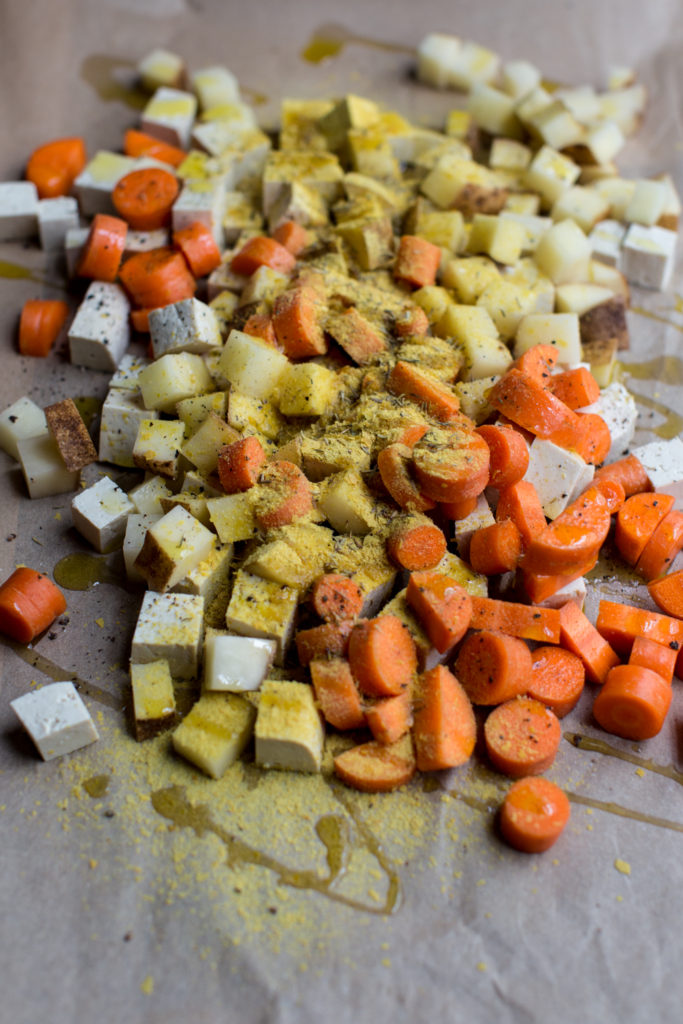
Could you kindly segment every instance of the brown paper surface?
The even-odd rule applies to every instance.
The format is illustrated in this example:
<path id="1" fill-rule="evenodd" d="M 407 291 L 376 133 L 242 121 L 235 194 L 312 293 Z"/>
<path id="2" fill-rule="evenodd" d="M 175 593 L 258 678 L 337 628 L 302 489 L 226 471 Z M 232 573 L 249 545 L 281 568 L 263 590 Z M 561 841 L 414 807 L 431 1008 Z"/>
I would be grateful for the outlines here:
<path id="1" fill-rule="evenodd" d="M 639 745 L 602 735 L 591 719 L 592 686 L 562 726 L 565 735 L 589 737 L 583 750 L 565 738 L 549 774 L 572 798 L 572 819 L 558 846 L 544 856 L 527 857 L 505 848 L 495 835 L 495 813 L 507 783 L 481 765 L 418 781 L 399 794 L 364 798 L 323 779 L 261 772 L 244 763 L 214 783 L 171 756 L 167 739 L 135 745 L 126 718 L 128 649 L 141 594 L 102 581 L 87 591 L 68 591 L 68 623 L 58 624 L 29 649 L 0 646 L 1 1018 L 14 1024 L 144 1021 L 174 1024 L 408 1021 L 533 1022 L 678 1021 L 683 993 L 678 942 L 683 907 L 683 696 L 676 681 L 673 708 L 659 737 Z M 621 171 L 631 176 L 671 171 L 683 192 L 681 116 L 683 15 L 679 0 L 557 3 L 482 0 L 469 5 L 310 1 L 244 4 L 215 0 L 3 0 L 0 14 L 0 178 L 17 178 L 32 147 L 59 134 L 84 134 L 90 150 L 118 144 L 123 128 L 136 123 L 135 94 L 126 94 L 134 63 L 155 46 L 182 53 L 191 69 L 222 62 L 233 69 L 264 123 L 274 127 L 281 95 L 308 97 L 355 92 L 372 96 L 419 122 L 436 126 L 463 97 L 434 91 L 413 81 L 411 49 L 431 30 L 453 32 L 490 46 L 506 58 L 527 57 L 558 82 L 603 86 L 609 64 L 630 65 L 651 92 L 644 128 L 619 157 Z M 69 396 L 103 397 L 108 376 L 71 367 L 62 352 L 41 361 L 18 357 L 15 336 L 19 307 L 28 296 L 62 296 L 60 273 L 36 247 L 4 246 L 0 256 L 34 275 L 0 280 L 0 409 L 26 394 L 42 405 Z M 682 411 L 680 350 L 683 319 L 681 265 L 668 294 L 634 289 L 628 364 L 653 360 L 647 379 L 633 378 L 633 390 L 657 406 L 641 405 L 640 439 Z M 30 502 L 14 462 L 0 452 L 3 519 L 0 546 L 2 579 L 20 562 L 51 572 L 62 555 L 87 549 L 70 524 L 69 494 Z M 8 701 L 53 678 L 76 679 L 101 732 L 97 745 L 44 764 L 14 719 Z M 606 566 L 587 607 L 593 615 L 600 595 L 647 605 L 647 593 Z M 318 64 L 301 56 L 315 34 L 338 40 L 338 52 Z M 591 737 L 610 744 L 591 750 Z"/>

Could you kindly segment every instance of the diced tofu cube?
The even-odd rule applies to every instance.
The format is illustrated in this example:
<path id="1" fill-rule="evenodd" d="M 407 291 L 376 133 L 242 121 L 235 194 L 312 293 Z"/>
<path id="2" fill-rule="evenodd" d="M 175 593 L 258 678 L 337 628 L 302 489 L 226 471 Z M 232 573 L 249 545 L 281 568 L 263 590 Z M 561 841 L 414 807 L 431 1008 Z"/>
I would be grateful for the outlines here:
<path id="1" fill-rule="evenodd" d="M 128 346 L 130 337 L 129 317 L 130 305 L 123 289 L 116 283 L 93 281 L 88 288 L 69 330 L 68 335 L 71 362 L 75 365 L 111 372 L 115 371 Z"/>
<path id="2" fill-rule="evenodd" d="M 524 479 L 535 485 L 545 516 L 554 520 L 590 483 L 594 474 L 594 467 L 586 463 L 577 453 L 566 450 L 546 440 L 535 438 L 529 448 L 529 465 Z"/>
<path id="3" fill-rule="evenodd" d="M 675 263 L 677 236 L 676 232 L 656 226 L 646 227 L 633 223 L 629 228 L 623 243 L 621 253 L 621 268 L 629 281 L 640 286 L 661 290 L 665 290 L 670 283 Z"/>
<path id="4" fill-rule="evenodd" d="M 173 206 L 172 213 L 172 227 L 174 232 L 190 227 L 192 223 L 199 222 L 211 231 L 217 244 L 222 248 L 224 241 L 223 220 L 225 215 L 226 195 L 226 182 L 225 175 L 219 175 L 208 181 L 186 182 Z"/>
<path id="5" fill-rule="evenodd" d="M 204 602 L 202 597 L 193 595 L 147 591 L 144 596 L 141 609 L 134 632 L 131 649 L 131 662 L 144 663 L 164 659 L 168 661 L 170 673 L 175 678 L 195 678 L 198 673 L 204 625 Z"/>
<path id="6" fill-rule="evenodd" d="M 579 410 L 583 412 L 596 413 L 604 419 L 610 431 L 611 439 L 610 451 L 603 462 L 610 463 L 622 457 L 627 453 L 633 438 L 638 412 L 636 403 L 633 397 L 623 384 L 619 382 L 613 382 L 602 391 L 596 402 Z"/>
<path id="7" fill-rule="evenodd" d="M 100 552 L 108 552 L 121 545 L 125 533 L 127 516 L 134 511 L 135 507 L 123 490 L 110 477 L 103 477 L 94 484 L 74 497 L 71 506 L 73 526 Z"/>
<path id="8" fill-rule="evenodd" d="M 683 508 L 683 441 L 679 436 L 669 440 L 651 442 L 645 445 L 633 448 L 631 454 L 635 455 L 642 463 L 655 491 L 674 495 L 676 499 L 675 508 Z"/>
<path id="9" fill-rule="evenodd" d="M 167 661 L 162 659 L 144 664 L 130 664 L 130 671 L 133 701 L 133 712 L 136 740 L 143 741 L 152 738 L 175 725 L 177 717 L 173 685 Z"/>
<path id="10" fill-rule="evenodd" d="M 128 390 L 139 393 L 140 388 L 139 383 L 139 376 L 142 370 L 151 364 L 151 360 L 142 356 L 131 353 L 126 353 L 120 361 L 116 369 L 109 382 L 110 389 L 121 389 Z"/>
<path id="11" fill-rule="evenodd" d="M 237 760 L 252 736 L 256 710 L 248 700 L 233 693 L 204 693 L 174 733 L 172 740 L 175 751 L 213 778 L 220 778 L 230 766 Z"/>
<path id="12" fill-rule="evenodd" d="M 129 229 L 126 235 L 123 257 L 125 259 L 134 254 L 144 252 L 148 252 L 154 249 L 168 246 L 170 242 L 168 229 L 163 228 L 147 231 Z"/>
<path id="13" fill-rule="evenodd" d="M 170 144 L 184 149 L 188 148 L 197 107 L 197 100 L 195 96 L 181 90 L 161 86 L 154 94 L 143 111 L 141 117 L 141 129 Z"/>
<path id="14" fill-rule="evenodd" d="M 148 528 L 142 548 L 135 561 L 135 567 L 144 577 L 152 590 L 163 592 L 169 590 L 178 583 L 209 554 L 215 543 L 215 535 L 179 504 Z"/>
<path id="15" fill-rule="evenodd" d="M 133 449 L 133 462 L 136 467 L 173 479 L 177 474 L 179 457 L 184 438 L 184 425 L 181 421 L 154 419 L 147 418 L 140 421 L 137 435 Z"/>
<path id="16" fill-rule="evenodd" d="M 257 532 L 252 496 L 248 490 L 246 492 L 207 499 L 207 507 L 210 519 L 221 543 L 233 543 L 249 539 Z"/>
<path id="17" fill-rule="evenodd" d="M 226 625 L 228 629 L 241 635 L 276 640 L 277 646 L 276 662 L 281 665 L 292 637 L 299 596 L 298 590 L 263 579 L 240 569 L 235 576 L 231 598 L 226 613 Z"/>
<path id="18" fill-rule="evenodd" d="M 163 86 L 173 88 L 181 86 L 185 71 L 185 65 L 182 57 L 172 52 L 157 48 L 148 53 L 136 66 L 142 87 L 149 92 L 153 92 Z"/>
<path id="19" fill-rule="evenodd" d="M 469 515 L 462 519 L 453 521 L 454 540 L 460 557 L 467 560 L 469 555 L 469 547 L 472 535 L 475 531 L 492 525 L 495 521 L 488 502 L 484 494 L 479 494 L 475 508 Z"/>
<path id="20" fill-rule="evenodd" d="M 159 414 L 155 411 L 144 409 L 140 396 L 133 390 L 122 388 L 116 388 L 109 391 L 102 407 L 100 422 L 99 449 L 99 460 L 119 466 L 131 468 L 135 466 L 133 452 L 140 425 L 145 420 L 149 421 L 157 418 Z"/>
<path id="21" fill-rule="evenodd" d="M 593 257 L 611 266 L 616 266 L 620 258 L 620 248 L 626 232 L 625 226 L 618 221 L 610 219 L 604 219 L 595 225 L 588 238 L 591 244 Z"/>
<path id="22" fill-rule="evenodd" d="M 243 636 L 234 636 L 214 630 L 208 630 L 205 638 L 204 655 L 204 672 L 203 687 L 205 691 L 217 691 L 240 692 L 258 690 L 270 669 L 276 653 L 277 646 L 276 641 Z"/>
<path id="23" fill-rule="evenodd" d="M 137 569 L 134 563 L 142 548 L 147 530 L 162 517 L 161 508 L 158 513 L 132 513 L 127 516 L 122 550 L 127 579 L 132 583 L 141 584 L 146 583 L 145 577 Z"/>
<path id="24" fill-rule="evenodd" d="M 39 202 L 36 186 L 30 181 L 0 182 L 0 241 L 17 241 L 31 238 L 37 234 Z"/>
<path id="25" fill-rule="evenodd" d="M 222 347 L 222 339 L 215 314 L 209 306 L 195 298 L 191 298 L 151 311 L 149 315 L 150 336 L 155 359 L 167 353 L 187 352 L 202 353 Z"/>
<path id="26" fill-rule="evenodd" d="M 262 685 L 255 728 L 255 762 L 261 766 L 295 771 L 320 772 L 324 739 L 324 730 L 315 702 L 312 687 L 303 683 L 268 679 Z"/>
<path id="27" fill-rule="evenodd" d="M 20 439 L 17 443 L 17 452 L 30 497 L 37 498 L 74 491 L 78 486 L 79 472 L 67 470 L 56 442 L 50 434 L 48 432 L 37 436 Z"/>
<path id="28" fill-rule="evenodd" d="M 196 354 L 181 352 L 164 355 L 140 372 L 139 379 L 143 402 L 146 408 L 166 412 L 173 412 L 178 401 L 213 390 L 213 386 L 210 374 L 202 357 Z"/>
<path id="29" fill-rule="evenodd" d="M 66 264 L 67 274 L 70 279 L 75 277 L 79 261 L 85 244 L 90 232 L 89 228 L 70 228 L 67 232 L 64 241 L 64 255 Z"/>
<path id="30" fill-rule="evenodd" d="M 74 190 L 83 216 L 90 217 L 97 213 L 116 214 L 111 195 L 118 181 L 137 167 L 138 163 L 134 158 L 106 150 L 99 150 L 74 181 Z"/>
<path id="31" fill-rule="evenodd" d="M 18 442 L 24 439 L 41 435 L 48 436 L 48 429 L 44 411 L 34 402 L 24 395 L 0 413 L 0 446 L 14 459 L 19 460 Z"/>
<path id="32" fill-rule="evenodd" d="M 78 228 L 79 223 L 78 206 L 76 199 L 70 196 L 60 196 L 53 198 L 40 200 L 38 204 L 38 231 L 42 249 L 49 252 L 60 251 L 64 246 L 67 232 L 72 229 Z"/>
<path id="33" fill-rule="evenodd" d="M 76 690 L 72 682 L 57 682 L 32 691 L 10 702 L 11 707 L 30 736 L 43 759 L 47 761 L 82 748 L 99 739 L 98 732 L 86 707 Z"/>

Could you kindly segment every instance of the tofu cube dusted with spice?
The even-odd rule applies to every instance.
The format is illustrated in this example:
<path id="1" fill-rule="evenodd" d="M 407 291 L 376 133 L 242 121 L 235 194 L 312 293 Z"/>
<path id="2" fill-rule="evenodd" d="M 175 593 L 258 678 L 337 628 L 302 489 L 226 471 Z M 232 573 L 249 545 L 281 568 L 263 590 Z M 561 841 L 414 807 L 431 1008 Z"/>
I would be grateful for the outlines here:
<path id="1" fill-rule="evenodd" d="M 148 529 L 162 517 L 161 510 L 157 513 L 141 513 L 137 512 L 129 514 L 126 521 L 122 550 L 126 575 L 129 582 L 142 585 L 146 583 L 146 579 L 134 564 L 137 557 L 142 548 L 145 538 Z"/>
<path id="2" fill-rule="evenodd" d="M 630 453 L 638 458 L 646 472 L 654 490 L 661 493 L 675 495 L 675 508 L 683 508 L 683 440 L 679 436 L 672 439 L 654 441 L 632 449 Z"/>
<path id="3" fill-rule="evenodd" d="M 140 125 L 141 130 L 171 145 L 184 149 L 188 148 L 197 108 L 197 98 L 192 94 L 178 89 L 161 86 L 156 91 L 143 110 Z"/>
<path id="4" fill-rule="evenodd" d="M 35 236 L 38 230 L 38 219 L 39 203 L 38 192 L 35 185 L 29 181 L 19 181 L 15 182 L 0 182 L 0 241 L 19 241 L 29 239 Z"/>
<path id="5" fill-rule="evenodd" d="M 98 455 L 87 428 L 73 400 L 66 399 L 45 407 L 45 415 L 49 430 L 56 441 L 68 470 L 77 471 L 97 460 Z"/>
<path id="6" fill-rule="evenodd" d="M 231 765 L 236 762 L 252 737 L 256 710 L 250 701 L 234 693 L 215 693 L 205 692 L 200 698 L 172 735 L 174 750 L 210 777 L 216 779 L 220 778 Z"/>
<path id="7" fill-rule="evenodd" d="M 145 593 L 133 636 L 131 648 L 131 661 L 142 664 L 164 659 L 168 662 L 170 672 L 173 678 L 197 678 L 199 670 L 204 629 L 204 600 L 201 596 L 173 593 L 158 593 L 150 590 Z"/>
<path id="8" fill-rule="evenodd" d="M 629 281 L 637 285 L 662 291 L 667 288 L 671 280 L 675 263 L 677 240 L 677 232 L 657 226 L 646 227 L 633 223 L 629 228 L 622 245 L 620 267 Z"/>
<path id="9" fill-rule="evenodd" d="M 149 317 L 150 337 L 155 359 L 166 353 L 189 352 L 201 354 L 222 347 L 222 340 L 217 319 L 213 311 L 209 306 L 195 298 L 191 298 L 151 311 Z"/>
<path id="10" fill-rule="evenodd" d="M 177 403 L 182 400 L 214 390 L 211 377 L 203 358 L 196 354 L 184 352 L 163 355 L 140 372 L 139 380 L 142 397 L 145 408 L 165 412 L 174 412 Z"/>
<path id="11" fill-rule="evenodd" d="M 133 468 L 136 464 L 133 457 L 133 453 L 140 425 L 144 421 L 151 421 L 159 417 L 158 411 L 144 409 L 141 398 L 135 390 L 124 388 L 113 388 L 108 393 L 103 404 L 100 419 L 99 448 L 99 461 L 108 462 L 121 467 Z"/>
<path id="12" fill-rule="evenodd" d="M 182 85 L 185 74 L 185 63 L 179 55 L 167 50 L 156 48 L 144 56 L 137 66 L 137 71 L 142 88 L 151 94 L 161 87 L 177 88 Z"/>
<path id="13" fill-rule="evenodd" d="M 177 584 L 210 553 L 215 544 L 215 535 L 204 526 L 183 507 L 178 504 L 147 529 L 142 548 L 134 563 L 136 569 L 144 576 L 150 589 L 161 592 L 169 590 Z"/>
<path id="14" fill-rule="evenodd" d="M 281 413 L 287 416 L 317 417 L 323 414 L 333 397 L 337 381 L 337 375 L 331 370 L 319 364 L 308 362 L 287 365 L 279 381 L 278 394 L 278 405 Z"/>
<path id="15" fill-rule="evenodd" d="M 55 439 L 47 432 L 34 437 L 27 437 L 17 441 L 17 449 L 18 457 L 30 497 L 38 498 L 75 491 L 78 486 L 80 471 L 71 471 L 67 469 Z"/>
<path id="16" fill-rule="evenodd" d="M 205 692 L 242 692 L 258 690 L 266 677 L 273 663 L 277 648 L 276 641 L 250 637 L 236 636 L 213 629 L 207 629 L 204 644 L 204 667 L 203 688 Z"/>
<path id="17" fill-rule="evenodd" d="M 289 364 L 287 357 L 277 349 L 258 338 L 233 328 L 227 339 L 219 363 L 219 368 L 233 387 L 251 397 L 258 399 L 268 399 L 274 392 L 284 371 Z"/>
<path id="18" fill-rule="evenodd" d="M 275 640 L 277 644 L 276 663 L 281 665 L 292 639 L 299 597 L 299 590 L 261 578 L 240 568 L 235 575 L 231 597 L 227 608 L 225 621 L 228 630 L 240 635 Z"/>
<path id="19" fill-rule="evenodd" d="M 255 727 L 255 761 L 260 767 L 305 772 L 320 772 L 324 742 L 324 729 L 315 701 L 312 687 L 307 684 L 282 680 L 266 679 L 261 688 Z"/>
<path id="20" fill-rule="evenodd" d="M 140 164 L 135 158 L 106 150 L 99 150 L 83 169 L 74 181 L 74 192 L 77 198 L 80 211 L 84 217 L 93 217 L 96 213 L 117 214 L 112 199 L 113 190 L 120 179 L 137 168 Z"/>
<path id="21" fill-rule="evenodd" d="M 547 440 L 535 438 L 529 447 L 529 465 L 524 478 L 535 486 L 546 517 L 554 519 L 589 485 L 594 475 L 594 466 L 588 464 L 575 452 L 562 448 Z"/>
<path id="22" fill-rule="evenodd" d="M 105 476 L 85 490 L 80 492 L 72 499 L 71 508 L 73 525 L 78 531 L 98 551 L 103 553 L 113 550 L 122 545 L 128 515 L 134 512 L 135 507 L 124 491 L 110 478 Z"/>
<path id="23" fill-rule="evenodd" d="M 175 725 L 177 717 L 173 684 L 167 660 L 161 659 L 156 661 L 143 664 L 130 663 L 130 673 L 133 701 L 133 715 L 136 740 L 141 741 L 150 739 Z"/>
<path id="24" fill-rule="evenodd" d="M 168 229 L 164 227 L 150 230 L 132 230 L 130 226 L 126 234 L 123 256 L 124 261 L 129 256 L 138 253 L 150 252 L 154 249 L 161 248 L 168 246 L 170 242 L 169 233 Z"/>
<path id="25" fill-rule="evenodd" d="M 207 609 L 223 590 L 227 590 L 234 550 L 234 546 L 230 544 L 217 544 L 209 551 L 208 555 L 204 558 L 181 579 L 173 588 L 175 592 L 192 594 L 201 596 L 204 600 Z"/>
<path id="26" fill-rule="evenodd" d="M 129 344 L 130 336 L 129 316 L 130 304 L 123 289 L 116 283 L 93 281 L 89 286 L 68 332 L 68 338 L 71 362 L 75 365 L 110 372 L 115 371 Z"/>
<path id="27" fill-rule="evenodd" d="M 133 462 L 136 467 L 173 479 L 177 476 L 180 451 L 184 438 L 184 425 L 181 421 L 147 418 L 140 421 L 133 451 Z"/>
<path id="28" fill-rule="evenodd" d="M 49 436 L 46 418 L 43 409 L 26 396 L 22 396 L 0 413 L 0 446 L 15 460 L 19 459 L 18 443 L 23 439 L 40 436 Z"/>
<path id="29" fill-rule="evenodd" d="M 210 520 L 216 532 L 221 543 L 234 543 L 250 539 L 257 531 L 253 497 L 250 491 L 207 499 L 207 508 Z"/>
<path id="30" fill-rule="evenodd" d="M 38 230 L 41 248 L 47 252 L 57 252 L 63 249 L 68 231 L 77 228 L 79 224 L 78 204 L 75 198 L 70 196 L 60 196 L 53 198 L 43 199 L 38 202 Z"/>
<path id="31" fill-rule="evenodd" d="M 43 760 L 47 761 L 82 748 L 98 740 L 99 736 L 93 720 L 72 682 L 56 682 L 32 691 L 10 702 L 11 707 L 34 743 Z"/>
<path id="32" fill-rule="evenodd" d="M 537 345 L 551 344 L 558 349 L 558 362 L 564 365 L 574 365 L 582 361 L 581 339 L 578 314 L 573 313 L 530 314 L 522 319 L 516 331 L 513 353 L 515 358 L 519 358 L 527 351 Z"/>
<path id="33" fill-rule="evenodd" d="M 177 232 L 190 227 L 195 223 L 200 223 L 210 230 L 218 246 L 222 248 L 225 241 L 223 226 L 226 207 L 226 179 L 224 174 L 213 177 L 207 181 L 186 182 L 172 208 L 172 231 Z M 213 274 L 218 274 L 223 268 L 219 267 Z"/>
<path id="34" fill-rule="evenodd" d="M 602 390 L 598 399 L 593 403 L 578 410 L 585 413 L 596 413 L 602 417 L 610 430 L 611 442 L 610 450 L 604 461 L 610 464 L 628 453 L 634 435 L 638 412 L 637 406 L 633 397 L 622 383 L 615 381 Z"/>

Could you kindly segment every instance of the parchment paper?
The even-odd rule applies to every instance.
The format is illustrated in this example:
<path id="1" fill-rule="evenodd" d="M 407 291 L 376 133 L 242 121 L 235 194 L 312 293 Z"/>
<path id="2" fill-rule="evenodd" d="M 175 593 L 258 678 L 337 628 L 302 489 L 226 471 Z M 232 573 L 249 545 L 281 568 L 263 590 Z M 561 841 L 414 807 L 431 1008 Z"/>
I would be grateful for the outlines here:
<path id="1" fill-rule="evenodd" d="M 140 595 L 106 582 L 69 595 L 69 615 L 28 652 L 45 660 L 33 667 L 8 645 L 0 647 L 0 824 L 3 854 L 0 875 L 0 1018 L 13 1024 L 158 1021 L 174 1024 L 406 1021 L 531 1022 L 679 1021 L 683 997 L 679 942 L 683 906 L 682 695 L 675 681 L 674 705 L 661 735 L 641 746 L 603 736 L 591 720 L 592 687 L 562 727 L 565 734 L 604 738 L 629 761 L 564 741 L 550 776 L 573 794 L 572 820 L 560 843 L 546 856 L 526 857 L 502 846 L 493 827 L 505 781 L 483 769 L 465 768 L 389 797 L 359 798 L 317 779 L 267 780 L 248 765 L 229 771 L 229 781 L 212 782 L 170 757 L 166 739 L 143 752 L 130 738 L 125 712 L 127 654 Z M 430 29 L 452 32 L 484 43 L 508 58 L 528 57 L 555 81 L 603 86 L 609 64 L 631 65 L 651 92 L 644 128 L 619 158 L 624 174 L 671 172 L 683 192 L 681 119 L 683 11 L 678 0 L 475 3 L 266 2 L 242 4 L 217 0 L 4 0 L 0 5 L 0 178 L 17 178 L 32 147 L 60 134 L 84 134 L 90 147 L 115 146 L 137 112 L 119 99 L 104 100 L 90 82 L 102 71 L 101 54 L 122 62 L 111 69 L 125 85 L 133 63 L 157 45 L 181 53 L 193 68 L 224 62 L 236 73 L 266 124 L 275 125 L 280 96 L 332 96 L 351 90 L 383 101 L 416 121 L 437 126 L 462 97 L 429 89 L 413 81 L 411 50 Z M 41 404 L 72 395 L 103 396 L 107 377 L 69 366 L 63 353 L 34 362 L 17 356 L 15 336 L 19 307 L 28 296 L 59 296 L 59 273 L 37 249 L 12 246 L 1 255 L 32 270 L 37 279 L 0 280 L 1 409 L 25 393 Z M 1 452 L 0 576 L 21 562 L 50 571 L 65 553 L 87 550 L 70 525 L 69 495 L 30 502 L 15 464 Z M 103 735 L 99 743 L 68 758 L 41 763 L 10 712 L 9 700 L 54 678 L 76 678 Z M 633 305 L 659 318 L 630 313 L 632 348 L 623 363 L 679 352 L 683 327 L 680 267 L 668 295 L 634 290 Z M 332 22 L 356 38 L 323 63 L 313 64 L 300 57 L 314 33 Z M 327 875 L 345 849 L 350 860 L 326 893 L 297 883 L 289 868 Z M 633 389 L 680 413 L 680 383 L 637 381 Z M 647 593 L 606 570 L 597 595 L 620 596 L 646 605 Z M 178 785 L 174 824 L 157 794 Z M 641 438 L 663 417 L 643 407 Z M 278 858 L 279 868 L 256 863 L 255 850 Z M 183 798 L 196 810 L 178 823 Z"/>

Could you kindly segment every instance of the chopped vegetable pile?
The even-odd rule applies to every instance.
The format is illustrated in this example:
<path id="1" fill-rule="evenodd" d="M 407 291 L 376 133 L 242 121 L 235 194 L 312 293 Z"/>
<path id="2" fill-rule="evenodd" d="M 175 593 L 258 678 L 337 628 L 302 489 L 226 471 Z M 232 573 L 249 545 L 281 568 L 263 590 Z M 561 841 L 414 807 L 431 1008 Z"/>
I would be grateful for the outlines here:
<path id="1" fill-rule="evenodd" d="M 39 238 L 45 250 L 64 251 L 74 286 L 88 285 L 67 332 L 72 363 L 112 374 L 95 446 L 71 398 L 42 410 L 24 395 L 0 415 L 0 445 L 21 464 L 30 498 L 74 491 L 71 520 L 86 542 L 103 554 L 122 547 L 128 580 L 146 588 L 132 643 L 130 671 L 136 737 L 142 742 L 170 728 L 174 750 L 210 776 L 219 778 L 252 742 L 258 766 L 319 773 L 327 734 L 347 733 L 350 743 L 333 761 L 337 776 L 355 789 L 376 793 L 402 786 L 416 773 L 463 766 L 473 755 L 481 706 L 488 762 L 515 782 L 501 812 L 501 834 L 516 848 L 537 853 L 554 843 L 570 816 L 566 796 L 540 775 L 552 765 L 562 737 L 559 720 L 578 703 L 586 679 L 598 689 L 593 716 L 606 731 L 637 741 L 656 735 L 668 712 L 683 633 L 683 572 L 668 572 L 683 545 L 683 441 L 631 446 L 637 415 L 633 397 L 611 378 L 618 350 L 628 347 L 629 284 L 666 289 L 673 270 L 680 204 L 670 175 L 631 181 L 612 162 L 645 111 L 645 90 L 624 71 L 615 71 L 607 91 L 553 86 L 527 61 L 509 62 L 469 41 L 433 33 L 418 48 L 418 77 L 428 85 L 467 92 L 465 109 L 453 109 L 443 132 L 418 127 L 369 99 L 284 100 L 277 148 L 223 67 L 188 73 L 175 55 L 152 53 L 140 64 L 140 81 L 152 97 L 118 150 L 87 155 L 83 139 L 55 139 L 29 156 L 25 181 L 0 184 L 0 239 Z M 98 738 L 58 683 L 13 702 L 44 757 L 57 756 Z M 30 642 L 66 609 L 61 592 L 43 575 L 20 568 L 0 587 L 0 629 L 19 643 Z M 659 613 L 603 600 L 595 625 L 582 613 L 586 582 L 607 539 L 648 586 Z M 33 299 L 21 311 L 20 354 L 48 358 L 69 316 L 66 303 Z M 173 681 L 201 679 L 201 693 L 182 721 L 175 703 Z M 96 484 L 77 491 L 81 469 L 98 461 L 104 471 Z M 114 480 L 120 469 L 141 471 L 140 482 L 126 492 Z M 52 700 L 54 736 L 38 737 Z"/>

